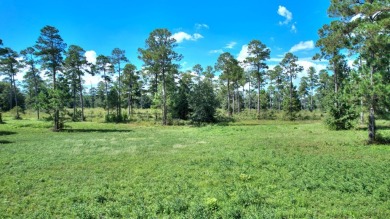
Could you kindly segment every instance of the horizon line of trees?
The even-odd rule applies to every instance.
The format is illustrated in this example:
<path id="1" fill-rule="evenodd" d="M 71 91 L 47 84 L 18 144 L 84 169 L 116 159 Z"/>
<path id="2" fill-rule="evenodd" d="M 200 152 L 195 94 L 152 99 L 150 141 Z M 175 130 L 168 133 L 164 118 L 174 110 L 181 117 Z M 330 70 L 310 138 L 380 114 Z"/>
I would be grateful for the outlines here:
<path id="1" fill-rule="evenodd" d="M 271 70 L 266 63 L 271 51 L 259 40 L 251 40 L 248 45 L 248 57 L 241 63 L 228 52 L 220 54 L 214 66 L 195 65 L 191 71 L 181 72 L 178 62 L 184 57 L 175 51 L 176 41 L 168 29 L 154 29 L 145 42 L 145 48 L 138 48 L 138 58 L 144 62 L 143 69 L 139 70 L 126 58 L 125 50 L 114 48 L 110 56 L 99 54 L 94 65 L 86 60 L 84 49 L 76 45 L 67 46 L 59 34 L 59 30 L 51 26 L 43 27 L 35 45 L 18 52 L 4 46 L 0 39 L 0 74 L 5 76 L 4 82 L 0 82 L 0 98 L 1 110 L 5 111 L 16 108 L 15 118 L 20 118 L 20 108 L 35 109 L 39 120 L 41 111 L 48 113 L 53 120 L 54 125 L 53 130 L 58 131 L 62 129 L 65 116 L 69 115 L 73 121 L 85 121 L 84 107 L 103 107 L 106 111 L 106 122 L 122 122 L 130 117 L 134 107 L 161 109 L 162 124 L 167 126 L 169 118 L 188 119 L 198 123 L 215 121 L 215 112 L 218 107 L 225 109 L 229 117 L 244 110 L 255 110 L 259 119 L 264 110 L 284 111 L 287 119 L 294 120 L 300 110 L 320 110 L 328 113 L 325 123 L 332 129 L 350 129 L 360 112 L 360 121 L 364 122 L 365 112 L 369 112 L 369 138 L 371 142 L 375 141 L 375 115 L 384 115 L 389 112 L 390 74 L 389 6 L 384 1 L 350 1 L 332 0 L 328 12 L 329 16 L 336 19 L 329 24 L 325 24 L 318 32 L 320 38 L 315 45 L 321 50 L 312 59 L 327 59 L 330 66 L 317 72 L 313 66 L 306 70 L 308 75 L 301 78 L 298 86 L 293 85 L 293 81 L 304 68 L 298 64 L 298 57 L 291 53 L 287 53 L 279 64 Z M 91 87 L 86 94 L 82 77 L 87 74 L 100 76 L 101 80 L 96 87 Z M 348 67 L 345 51 L 357 57 L 354 68 Z M 24 79 L 21 91 L 15 78 L 20 71 L 25 71 Z M 45 82 L 39 74 L 42 70 L 51 79 Z M 219 73 L 219 80 L 214 79 L 215 73 Z M 122 113 L 122 108 L 127 108 L 127 113 Z M 66 108 L 73 108 L 72 112 L 68 112 Z"/>

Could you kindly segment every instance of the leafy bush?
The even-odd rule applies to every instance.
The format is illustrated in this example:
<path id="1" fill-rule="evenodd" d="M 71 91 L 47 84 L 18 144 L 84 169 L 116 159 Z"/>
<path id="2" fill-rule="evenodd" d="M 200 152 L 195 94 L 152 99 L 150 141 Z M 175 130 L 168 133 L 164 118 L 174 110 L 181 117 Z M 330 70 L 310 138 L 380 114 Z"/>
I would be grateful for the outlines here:
<path id="1" fill-rule="evenodd" d="M 340 101 L 339 103 L 331 105 L 329 108 L 327 117 L 325 119 L 325 123 L 327 127 L 331 130 L 346 130 L 350 129 L 354 127 L 356 123 L 356 119 L 358 116 L 358 114 L 352 106 L 347 103 L 343 101 Z"/>
<path id="2" fill-rule="evenodd" d="M 190 108 L 192 111 L 191 117 L 191 121 L 199 124 L 203 122 L 214 122 L 215 120 L 215 116 L 217 104 L 216 98 L 214 93 L 212 84 L 206 81 L 207 82 L 201 82 L 197 85 L 195 87 L 192 95 L 190 99 Z"/>
<path id="3" fill-rule="evenodd" d="M 119 123 L 127 121 L 128 117 L 127 114 L 122 115 L 120 114 L 118 115 L 114 114 L 110 114 L 105 116 L 105 122 L 109 123 L 112 122 Z"/>

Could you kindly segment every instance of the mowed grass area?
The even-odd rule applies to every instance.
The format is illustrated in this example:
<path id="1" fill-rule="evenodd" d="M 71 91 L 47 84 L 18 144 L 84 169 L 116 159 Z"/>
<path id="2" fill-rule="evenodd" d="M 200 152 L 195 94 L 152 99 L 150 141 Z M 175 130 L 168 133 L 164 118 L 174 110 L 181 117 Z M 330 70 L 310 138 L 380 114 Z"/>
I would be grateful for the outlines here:
<path id="1" fill-rule="evenodd" d="M 67 130 L 60 133 L 50 132 L 51 124 L 43 121 L 27 120 L 6 120 L 6 124 L 0 124 L 0 218 L 390 218 L 390 145 L 365 145 L 367 132 L 363 130 L 343 131 L 329 131 L 319 122 L 247 121 L 232 123 L 226 126 L 211 125 L 202 127 L 176 126 L 165 127 L 143 124 L 111 124 L 87 122 L 81 123 L 67 123 Z M 390 135 L 390 130 L 383 130 L 381 134 Z M 389 122 L 382 122 L 384 128 L 389 127 Z"/>

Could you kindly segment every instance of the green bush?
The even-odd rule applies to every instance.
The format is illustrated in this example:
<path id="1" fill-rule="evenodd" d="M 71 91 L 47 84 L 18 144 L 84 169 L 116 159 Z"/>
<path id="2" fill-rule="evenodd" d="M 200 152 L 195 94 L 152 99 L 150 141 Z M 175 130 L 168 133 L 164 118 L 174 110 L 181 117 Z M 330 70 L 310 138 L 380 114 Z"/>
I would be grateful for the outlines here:
<path id="1" fill-rule="evenodd" d="M 324 121 L 327 127 L 331 130 L 345 130 L 352 129 L 356 124 L 356 120 L 358 116 L 358 114 L 353 107 L 345 102 L 341 101 L 337 104 L 331 105 L 331 106 L 328 111 L 328 113 Z"/>

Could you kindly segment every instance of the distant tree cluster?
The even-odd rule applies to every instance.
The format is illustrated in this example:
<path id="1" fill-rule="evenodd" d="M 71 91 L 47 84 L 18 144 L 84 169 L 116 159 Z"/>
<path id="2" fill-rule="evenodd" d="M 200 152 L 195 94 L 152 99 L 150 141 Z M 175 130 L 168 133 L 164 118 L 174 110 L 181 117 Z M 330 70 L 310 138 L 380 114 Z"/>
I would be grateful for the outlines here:
<path id="1" fill-rule="evenodd" d="M 103 107 L 106 111 L 106 122 L 124 122 L 131 116 L 134 108 L 144 108 L 161 109 L 161 119 L 163 126 L 169 124 L 171 119 L 191 120 L 196 123 L 214 122 L 217 108 L 223 108 L 229 117 L 242 112 L 256 110 L 257 118 L 261 118 L 269 112 L 278 111 L 284 112 L 285 119 L 295 120 L 299 111 L 303 110 L 327 112 L 326 124 L 333 129 L 346 129 L 351 128 L 360 111 L 362 123 L 365 112 L 369 112 L 370 141 L 375 141 L 375 114 L 382 115 L 389 111 L 390 73 L 389 7 L 386 1 L 352 1 L 332 0 L 328 11 L 329 17 L 337 18 L 329 24 L 324 25 L 318 32 L 320 38 L 315 45 L 321 50 L 313 59 L 325 59 L 329 61 L 329 68 L 318 71 L 313 67 L 306 69 L 307 74 L 296 83 L 297 75 L 305 70 L 298 63 L 298 57 L 291 53 L 287 53 L 279 64 L 271 70 L 267 64 L 271 51 L 259 40 L 253 40 L 248 43 L 248 57 L 241 63 L 231 54 L 226 52 L 219 56 L 215 65 L 204 67 L 198 64 L 188 71 L 182 72 L 178 63 L 184 57 L 175 51 L 176 41 L 167 29 L 157 29 L 151 32 L 145 43 L 145 48 L 138 48 L 139 57 L 144 63 L 143 68 L 138 70 L 126 57 L 125 50 L 114 48 L 110 55 L 98 55 L 95 63 L 89 63 L 86 59 L 84 49 L 76 45 L 67 46 L 54 26 L 44 26 L 34 46 L 26 48 L 19 53 L 7 47 L 0 41 L 0 73 L 6 77 L 0 84 L 0 112 L 15 109 L 15 118 L 20 118 L 20 111 L 28 108 L 36 110 L 38 120 L 42 111 L 48 113 L 53 121 L 55 131 L 62 130 L 64 117 L 69 117 L 74 121 L 85 121 L 84 107 Z M 101 81 L 86 93 L 87 84 L 81 79 L 87 74 L 101 77 Z M 346 53 L 357 57 L 352 68 L 348 63 Z M 24 81 L 19 85 L 15 76 L 24 71 Z M 50 80 L 44 80 L 40 75 L 42 70 Z M 126 112 L 122 113 L 122 108 L 127 108 Z"/>

